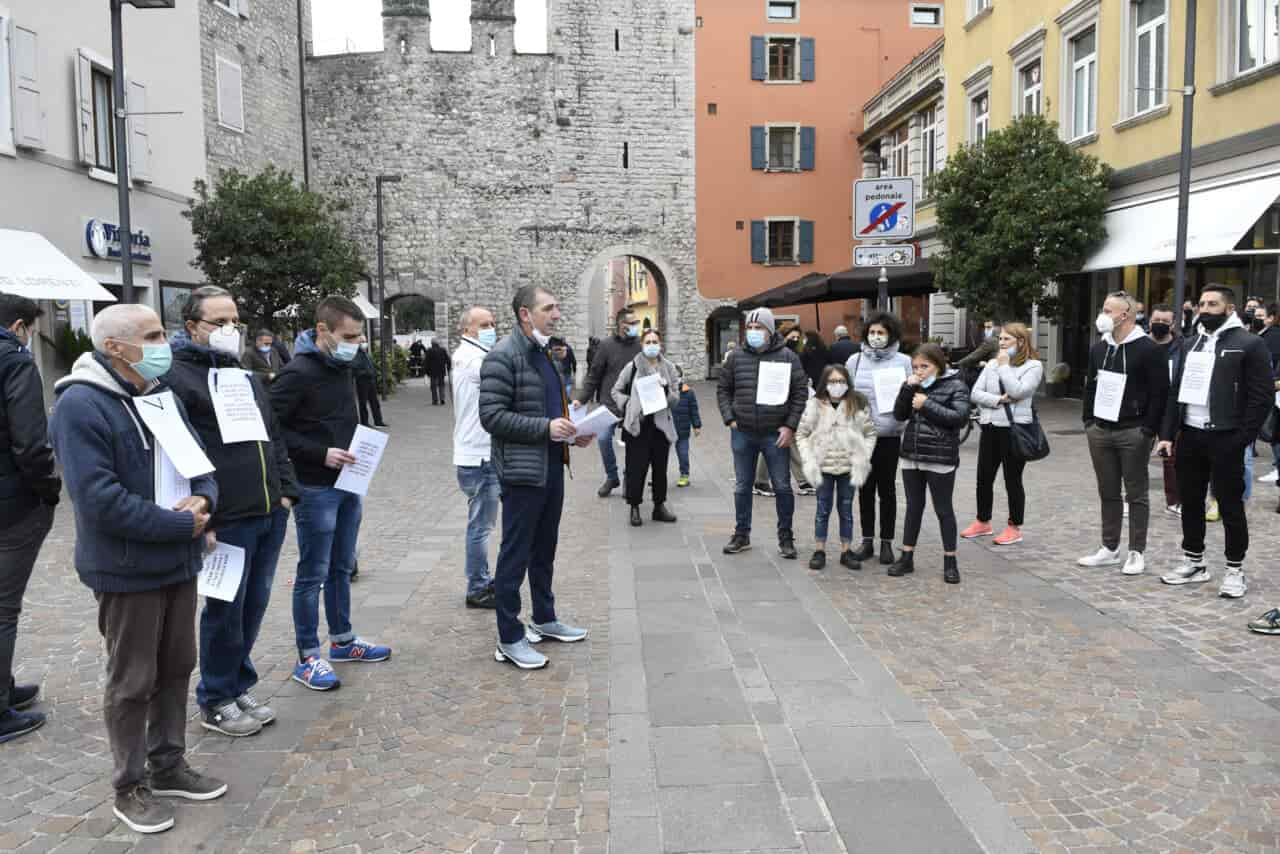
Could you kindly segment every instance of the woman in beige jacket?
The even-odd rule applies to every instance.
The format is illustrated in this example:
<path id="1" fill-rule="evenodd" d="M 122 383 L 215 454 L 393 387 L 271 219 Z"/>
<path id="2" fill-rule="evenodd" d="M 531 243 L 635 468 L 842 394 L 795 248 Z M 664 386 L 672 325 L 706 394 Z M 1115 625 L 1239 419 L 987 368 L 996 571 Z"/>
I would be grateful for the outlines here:
<path id="1" fill-rule="evenodd" d="M 809 399 L 795 435 L 796 445 L 807 481 L 817 487 L 817 508 L 815 522 L 815 549 L 809 564 L 810 569 L 821 570 L 826 564 L 825 546 L 833 500 L 839 516 L 841 548 L 840 563 L 851 571 L 862 568 L 851 549 L 853 534 L 853 500 L 856 489 L 863 485 L 871 471 L 871 460 L 877 438 L 877 429 L 866 397 L 852 389 L 848 370 L 842 365 L 829 365 L 821 373 L 814 397 Z"/>

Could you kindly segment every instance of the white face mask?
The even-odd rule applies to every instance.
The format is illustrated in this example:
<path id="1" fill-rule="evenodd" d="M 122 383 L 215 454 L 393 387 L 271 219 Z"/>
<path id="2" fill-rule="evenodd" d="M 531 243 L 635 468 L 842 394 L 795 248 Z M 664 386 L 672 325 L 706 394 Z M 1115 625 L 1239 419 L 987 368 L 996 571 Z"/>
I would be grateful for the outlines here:
<path id="1" fill-rule="evenodd" d="M 241 339 L 239 331 L 235 327 L 221 326 L 210 332 L 209 339 L 209 347 L 214 350 L 238 357 L 241 351 Z"/>
<path id="2" fill-rule="evenodd" d="M 531 332 L 533 337 L 540 347 L 545 348 L 549 343 L 551 337 L 540 332 L 535 328 L 531 328 Z"/>
<path id="3" fill-rule="evenodd" d="M 1100 313 L 1095 322 L 1095 326 L 1098 332 L 1104 335 L 1109 334 L 1114 331 L 1115 326 L 1115 322 L 1112 317 L 1104 313 Z"/>
<path id="4" fill-rule="evenodd" d="M 830 383 L 827 387 L 828 397 L 833 400 L 838 400 L 842 399 L 849 389 L 846 383 Z"/>
<path id="5" fill-rule="evenodd" d="M 889 336 L 881 333 L 872 333 L 867 336 L 867 343 L 874 349 L 883 349 L 888 346 L 889 340 Z"/>

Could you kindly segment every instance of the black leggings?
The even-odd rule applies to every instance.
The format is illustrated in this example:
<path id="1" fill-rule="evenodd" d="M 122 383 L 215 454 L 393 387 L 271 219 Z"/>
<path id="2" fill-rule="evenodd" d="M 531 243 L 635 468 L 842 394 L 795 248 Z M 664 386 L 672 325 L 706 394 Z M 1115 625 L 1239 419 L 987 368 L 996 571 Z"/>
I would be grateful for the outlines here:
<path id="1" fill-rule="evenodd" d="M 1016 527 L 1023 526 L 1026 498 L 1023 483 L 1023 474 L 1026 464 L 1024 460 L 1014 458 L 1011 453 L 1011 428 L 992 425 L 982 425 L 977 470 L 977 520 L 986 523 L 991 523 L 993 514 L 995 477 L 1000 468 L 1004 469 L 1004 482 L 1007 494 L 1010 524 Z"/>
<path id="2" fill-rule="evenodd" d="M 903 547 L 914 548 L 917 542 L 922 522 L 926 499 L 926 485 L 932 497 L 934 507 L 939 523 L 945 552 L 955 552 L 957 547 L 957 523 L 952 501 L 956 475 L 955 470 L 945 474 L 905 468 L 902 473 L 906 497 L 906 513 L 904 523 Z"/>
<path id="3" fill-rule="evenodd" d="M 895 535 L 897 503 L 896 481 L 901 441 L 900 436 L 888 437 L 882 436 L 877 439 L 871 462 L 872 468 L 867 481 L 858 491 L 861 532 L 864 539 L 871 539 L 875 531 L 877 493 L 880 501 L 880 540 L 893 540 Z"/>

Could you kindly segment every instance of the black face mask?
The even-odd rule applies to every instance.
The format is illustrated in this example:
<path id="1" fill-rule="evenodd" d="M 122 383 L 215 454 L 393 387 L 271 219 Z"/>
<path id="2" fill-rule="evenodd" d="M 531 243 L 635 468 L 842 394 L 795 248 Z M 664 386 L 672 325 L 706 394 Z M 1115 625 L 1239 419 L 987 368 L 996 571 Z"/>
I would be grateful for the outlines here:
<path id="1" fill-rule="evenodd" d="M 793 351 L 797 349 L 799 345 L 799 340 L 786 340 L 786 346 Z"/>
<path id="2" fill-rule="evenodd" d="M 1211 333 L 1216 332 L 1225 323 L 1227 318 L 1225 314 L 1216 314 L 1201 312 L 1199 319 L 1200 325 L 1207 331 Z"/>
<path id="3" fill-rule="evenodd" d="M 1171 333 L 1171 325 L 1167 323 L 1157 322 L 1152 322 L 1150 330 L 1152 335 L 1157 338 L 1163 338 L 1167 336 Z"/>
<path id="4" fill-rule="evenodd" d="M 1255 332 L 1261 331 L 1265 327 L 1265 322 L 1263 318 L 1255 316 L 1251 322 L 1251 329 Z"/>

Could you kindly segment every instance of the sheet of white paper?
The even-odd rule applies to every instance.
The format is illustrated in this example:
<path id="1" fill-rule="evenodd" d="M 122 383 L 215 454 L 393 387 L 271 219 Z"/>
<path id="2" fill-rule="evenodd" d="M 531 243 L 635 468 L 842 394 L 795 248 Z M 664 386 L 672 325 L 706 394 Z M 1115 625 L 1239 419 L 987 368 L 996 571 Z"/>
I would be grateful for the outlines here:
<path id="1" fill-rule="evenodd" d="M 236 368 L 211 369 L 208 373 L 208 386 L 223 443 L 229 444 L 253 441 L 264 442 L 270 440 L 254 394 L 249 372 Z"/>
<path id="2" fill-rule="evenodd" d="M 663 410 L 667 408 L 666 388 L 661 384 L 661 379 L 657 374 L 636 378 L 633 383 L 633 392 L 639 397 L 643 414 L 647 416 Z"/>
<path id="3" fill-rule="evenodd" d="M 1275 407 L 1280 409 L 1280 391 L 1277 391 L 1275 395 Z"/>
<path id="4" fill-rule="evenodd" d="M 156 504 L 162 508 L 172 510 L 177 503 L 191 495 L 190 481 L 179 473 L 162 447 L 157 449 L 156 466 L 157 471 Z"/>
<path id="5" fill-rule="evenodd" d="M 1208 405 L 1210 384 L 1216 355 L 1212 352 L 1193 352 L 1187 354 L 1183 371 L 1177 399 L 1179 403 L 1193 405 L 1204 406 Z"/>
<path id="6" fill-rule="evenodd" d="M 1118 372 L 1099 370 L 1096 380 L 1095 396 L 1092 415 L 1096 418 L 1111 422 L 1118 422 L 1120 418 L 1121 405 L 1125 388 L 1127 383 L 1127 375 Z"/>
<path id="7" fill-rule="evenodd" d="M 898 368 L 889 368 L 873 372 L 873 378 L 877 408 L 879 414 L 892 414 L 897 397 L 906 378 L 905 372 Z"/>
<path id="8" fill-rule="evenodd" d="M 759 367 L 756 403 L 760 405 L 781 405 L 787 402 L 790 392 L 791 366 L 789 362 L 776 362 L 760 361 Z"/>
<path id="9" fill-rule="evenodd" d="M 235 600 L 244 571 L 245 550 L 241 547 L 219 542 L 214 550 L 204 556 L 202 570 L 198 576 L 198 593 L 204 596 L 230 602 Z"/>
<path id="10" fill-rule="evenodd" d="M 362 496 L 367 494 L 367 490 L 379 464 L 389 438 L 387 434 L 359 425 L 356 429 L 349 452 L 357 458 L 356 463 L 344 465 L 334 485 L 337 489 L 354 493 Z"/>
<path id="11" fill-rule="evenodd" d="M 134 398 L 135 409 L 158 443 L 166 452 L 179 473 L 189 479 L 212 472 L 215 468 L 195 439 L 183 420 L 171 391 L 164 391 L 159 393 Z"/>
<path id="12" fill-rule="evenodd" d="M 597 436 L 620 420 L 607 407 L 601 406 L 589 411 L 585 406 L 571 410 L 571 418 L 578 430 L 578 436 Z"/>

